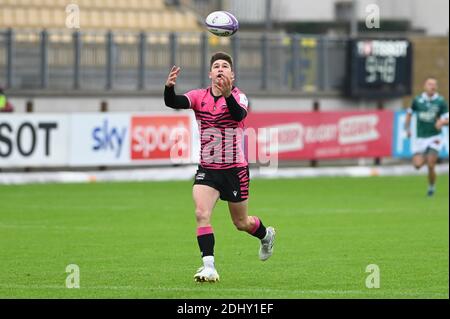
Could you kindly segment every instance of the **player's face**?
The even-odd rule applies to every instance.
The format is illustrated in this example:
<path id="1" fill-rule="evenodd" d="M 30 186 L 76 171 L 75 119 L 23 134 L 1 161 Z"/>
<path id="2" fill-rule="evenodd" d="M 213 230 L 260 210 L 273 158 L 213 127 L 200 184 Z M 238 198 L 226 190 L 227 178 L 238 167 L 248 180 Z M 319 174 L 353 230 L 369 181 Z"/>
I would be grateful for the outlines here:
<path id="1" fill-rule="evenodd" d="M 213 82 L 218 78 L 224 75 L 231 79 L 233 82 L 234 78 L 234 73 L 233 73 L 230 65 L 228 61 L 222 60 L 217 60 L 212 64 L 211 69 L 209 75 Z"/>
<path id="2" fill-rule="evenodd" d="M 426 93 L 430 96 L 434 95 L 437 91 L 437 81 L 434 79 L 427 79 L 424 85 L 424 89 Z"/>

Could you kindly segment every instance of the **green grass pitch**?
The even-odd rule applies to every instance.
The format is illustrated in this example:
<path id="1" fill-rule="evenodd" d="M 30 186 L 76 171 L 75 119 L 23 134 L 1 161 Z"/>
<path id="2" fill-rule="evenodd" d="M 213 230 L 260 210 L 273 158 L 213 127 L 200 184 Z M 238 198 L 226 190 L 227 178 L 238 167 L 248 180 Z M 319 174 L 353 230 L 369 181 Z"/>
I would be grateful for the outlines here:
<path id="1" fill-rule="evenodd" d="M 265 262 L 258 261 L 259 241 L 247 234 L 234 229 L 225 202 L 218 202 L 212 218 L 216 241 L 215 251 L 217 268 L 222 280 L 218 284 L 194 283 L 193 276 L 201 261 L 196 240 L 196 230 L 190 182 L 107 183 L 0 186 L 0 298 L 299 298 L 449 298 L 449 181 L 447 175 L 439 177 L 435 198 L 426 198 L 426 176 L 401 177 L 337 178 L 257 180 L 251 182 L 250 214 L 258 215 L 267 226 L 274 225 L 278 231 L 272 258 Z M 74 263 L 80 268 L 80 289 L 66 289 L 66 267 Z M 374 263 L 380 268 L 380 288 L 366 288 L 366 267 Z"/>

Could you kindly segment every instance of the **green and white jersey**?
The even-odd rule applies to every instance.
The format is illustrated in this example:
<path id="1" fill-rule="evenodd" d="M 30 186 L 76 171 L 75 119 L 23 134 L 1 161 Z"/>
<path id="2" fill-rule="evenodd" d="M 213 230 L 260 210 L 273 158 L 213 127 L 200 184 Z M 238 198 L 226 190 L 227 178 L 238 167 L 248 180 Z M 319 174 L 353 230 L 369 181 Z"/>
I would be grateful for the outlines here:
<path id="1" fill-rule="evenodd" d="M 448 116 L 448 107 L 446 102 L 443 97 L 436 93 L 430 98 L 426 93 L 422 93 L 422 94 L 415 97 L 412 103 L 411 108 L 407 111 L 416 113 L 417 121 L 417 137 L 422 138 L 438 135 L 442 132 L 436 129 L 435 125 L 437 120 L 441 117 Z"/>

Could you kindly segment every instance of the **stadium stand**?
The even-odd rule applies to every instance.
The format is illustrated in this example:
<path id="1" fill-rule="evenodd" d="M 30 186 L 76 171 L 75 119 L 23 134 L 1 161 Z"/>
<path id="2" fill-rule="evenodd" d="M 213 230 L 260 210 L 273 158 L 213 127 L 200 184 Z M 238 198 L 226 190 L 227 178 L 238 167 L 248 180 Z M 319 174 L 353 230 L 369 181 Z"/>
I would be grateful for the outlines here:
<path id="1" fill-rule="evenodd" d="M 29 29 L 66 29 L 65 23 L 67 15 L 66 8 L 71 3 L 77 4 L 80 11 L 80 24 L 83 30 L 91 30 L 95 31 L 108 30 L 139 31 L 147 30 L 158 31 L 178 31 L 182 29 L 187 32 L 201 31 L 196 15 L 191 11 L 174 6 L 167 6 L 164 0 L 79 0 L 75 2 L 70 2 L 66 0 L 46 0 L 42 1 L 30 0 L 0 0 L 0 28 Z"/>

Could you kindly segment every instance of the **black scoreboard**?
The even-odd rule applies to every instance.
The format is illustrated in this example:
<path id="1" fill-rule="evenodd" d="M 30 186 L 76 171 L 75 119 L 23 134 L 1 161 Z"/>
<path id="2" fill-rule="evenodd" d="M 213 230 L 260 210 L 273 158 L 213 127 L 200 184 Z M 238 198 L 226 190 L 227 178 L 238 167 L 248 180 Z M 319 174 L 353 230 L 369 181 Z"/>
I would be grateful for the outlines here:
<path id="1" fill-rule="evenodd" d="M 349 41 L 348 52 L 347 77 L 347 95 L 356 98 L 369 98 L 378 99 L 399 97 L 411 94 L 412 82 L 412 45 L 410 41 L 403 39 L 353 39 Z"/>

